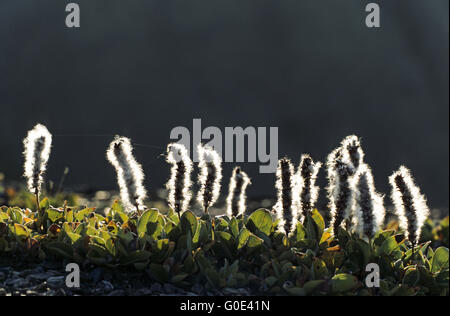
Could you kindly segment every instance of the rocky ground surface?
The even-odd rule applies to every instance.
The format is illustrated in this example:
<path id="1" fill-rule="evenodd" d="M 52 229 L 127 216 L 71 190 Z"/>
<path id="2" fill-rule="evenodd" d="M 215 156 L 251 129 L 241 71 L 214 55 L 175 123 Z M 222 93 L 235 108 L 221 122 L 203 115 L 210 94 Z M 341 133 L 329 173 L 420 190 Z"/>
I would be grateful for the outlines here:
<path id="1" fill-rule="evenodd" d="M 80 276 L 80 288 L 68 288 L 65 284 L 67 273 L 64 266 L 60 263 L 46 262 L 39 264 L 23 264 L 11 266 L 7 266 L 0 260 L 0 296 L 150 296 L 191 296 L 208 295 L 212 296 L 231 295 L 250 295 L 249 289 L 224 289 L 221 291 L 206 289 L 201 284 L 197 284 L 189 289 L 182 289 L 169 284 L 153 283 L 145 273 L 111 270 L 100 268 L 94 268 L 88 272 L 81 271 Z"/>

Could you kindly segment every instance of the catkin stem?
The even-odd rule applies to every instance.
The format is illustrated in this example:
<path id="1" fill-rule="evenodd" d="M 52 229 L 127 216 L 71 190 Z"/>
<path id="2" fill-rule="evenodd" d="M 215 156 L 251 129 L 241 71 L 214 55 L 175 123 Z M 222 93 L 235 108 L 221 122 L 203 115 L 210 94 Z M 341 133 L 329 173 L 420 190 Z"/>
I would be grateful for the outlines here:
<path id="1" fill-rule="evenodd" d="M 43 214 L 41 212 L 40 206 L 39 193 L 40 192 L 36 191 L 35 196 L 36 203 L 37 209 L 37 211 L 41 217 Z"/>
<path id="2" fill-rule="evenodd" d="M 140 217 L 142 214 L 139 208 L 139 204 L 137 202 L 135 205 L 137 212 L 138 216 Z"/>
<path id="3" fill-rule="evenodd" d="M 180 204 L 178 203 L 176 203 L 175 207 L 175 211 L 176 211 L 180 220 L 181 220 L 181 215 Z"/>

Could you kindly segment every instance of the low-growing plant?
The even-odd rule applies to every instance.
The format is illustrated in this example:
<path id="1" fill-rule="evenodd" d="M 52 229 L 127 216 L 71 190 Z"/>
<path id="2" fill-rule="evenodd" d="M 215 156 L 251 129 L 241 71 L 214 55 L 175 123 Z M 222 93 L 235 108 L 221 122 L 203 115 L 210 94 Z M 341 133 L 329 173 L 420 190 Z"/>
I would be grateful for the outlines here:
<path id="1" fill-rule="evenodd" d="M 29 260 L 64 260 L 86 266 L 93 264 L 111 268 L 127 268 L 145 271 L 154 282 L 170 282 L 178 286 L 189 288 L 194 284 L 206 282 L 208 288 L 243 287 L 251 288 L 257 293 L 271 295 L 341 295 L 448 295 L 448 249 L 437 244 L 433 248 L 430 241 L 419 243 L 414 257 L 403 236 L 403 232 L 390 229 L 377 231 L 371 243 L 341 228 L 336 239 L 326 228 L 321 214 L 315 209 L 303 222 L 298 222 L 295 233 L 288 237 L 277 230 L 277 222 L 268 210 L 260 209 L 247 216 L 232 217 L 198 218 L 190 211 L 183 212 L 180 219 L 174 211 L 164 214 L 155 209 L 146 210 L 139 218 L 129 217 L 119 202 L 115 202 L 107 214 L 102 215 L 89 208 L 52 208 L 45 198 L 40 204 L 45 213 L 42 234 L 36 228 L 36 213 L 29 210 L 3 207 L 0 211 L 0 255 L 5 256 L 19 255 Z M 366 273 L 365 268 L 370 262 L 380 265 L 381 288 L 367 288 L 364 283 Z M 446 224 L 433 232 L 435 240 L 440 240 L 444 229 L 448 230 L 448 218 Z"/>
<path id="2" fill-rule="evenodd" d="M 309 209 L 314 203 L 311 193 L 299 194 L 301 186 L 312 188 L 319 164 L 309 169 L 304 158 L 296 173 L 289 158 L 280 159 L 277 174 L 278 201 L 274 207 L 276 213 L 262 208 L 248 214 L 242 194 L 243 186 L 236 190 L 239 173 L 235 168 L 232 178 L 231 214 L 216 216 L 208 215 L 208 209 L 218 198 L 222 176 L 221 163 L 217 153 L 211 148 L 202 146 L 200 152 L 200 191 L 197 196 L 204 214 L 199 218 L 189 208 L 186 199 L 190 199 L 190 183 L 187 179 L 190 160 L 177 160 L 168 149 L 168 160 L 172 165 L 172 175 L 169 181 L 169 211 L 164 214 L 157 209 L 140 207 L 146 191 L 139 187 L 144 174 L 132 174 L 140 167 L 131 156 L 131 144 L 116 137 L 110 148 L 111 161 L 116 168 L 122 193 L 122 202 L 116 201 L 103 213 L 91 208 L 73 206 L 66 203 L 60 207 L 53 207 L 47 198 L 39 202 L 38 211 L 16 207 L 0 207 L 0 256 L 32 261 L 47 260 L 60 260 L 77 263 L 85 267 L 92 265 L 138 270 L 146 273 L 153 282 L 170 283 L 187 288 L 200 283 L 206 287 L 219 289 L 243 287 L 252 289 L 254 293 L 268 295 L 449 295 L 448 217 L 436 225 L 428 218 L 428 208 L 409 171 L 403 167 L 390 178 L 393 189 L 392 195 L 399 219 L 384 226 L 384 213 L 383 198 L 374 188 L 371 170 L 363 161 L 363 153 L 358 139 L 352 136 L 344 140 L 339 148 L 329 155 L 328 166 L 330 207 L 333 219 L 328 228 L 322 214 L 316 209 Z M 370 263 L 379 265 L 380 272 L 380 288 L 366 287 L 366 269 Z M 169 145 L 169 149 L 178 149 L 177 153 L 183 155 L 181 147 Z M 308 210 L 301 217 L 302 203 Z"/>

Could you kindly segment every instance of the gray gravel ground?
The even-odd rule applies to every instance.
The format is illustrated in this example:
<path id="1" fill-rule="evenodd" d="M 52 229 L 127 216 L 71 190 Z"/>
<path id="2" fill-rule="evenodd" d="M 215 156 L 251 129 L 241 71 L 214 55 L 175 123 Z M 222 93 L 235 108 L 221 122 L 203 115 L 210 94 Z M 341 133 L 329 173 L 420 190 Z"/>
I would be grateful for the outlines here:
<path id="1" fill-rule="evenodd" d="M 80 279 L 80 288 L 68 288 L 65 284 L 66 273 L 64 267 L 61 263 L 46 262 L 39 264 L 24 264 L 12 267 L 6 266 L 0 259 L 0 296 L 150 296 L 193 296 L 250 295 L 249 289 L 236 289 L 226 288 L 220 291 L 209 289 L 205 289 L 203 285 L 199 284 L 194 285 L 191 289 L 183 289 L 176 287 L 171 284 L 162 284 L 153 282 L 145 273 L 111 270 L 100 268 L 94 268 L 87 272 L 81 272 Z"/>

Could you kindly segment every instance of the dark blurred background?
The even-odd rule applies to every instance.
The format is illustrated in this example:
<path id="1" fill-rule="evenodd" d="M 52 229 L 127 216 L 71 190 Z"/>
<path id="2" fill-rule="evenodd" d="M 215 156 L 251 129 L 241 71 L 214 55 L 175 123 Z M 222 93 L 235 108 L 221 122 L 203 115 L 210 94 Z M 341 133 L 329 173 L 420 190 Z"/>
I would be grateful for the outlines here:
<path id="1" fill-rule="evenodd" d="M 115 134 L 127 135 L 140 145 L 135 148 L 137 158 L 145 167 L 148 188 L 152 192 L 166 181 L 169 169 L 160 155 L 169 139 L 170 130 L 178 125 L 192 128 L 192 118 L 201 118 L 203 126 L 279 126 L 279 154 L 291 156 L 297 162 L 301 153 L 307 152 L 322 161 L 344 136 L 354 132 L 362 137 L 368 163 L 372 165 L 378 190 L 389 193 L 387 178 L 401 163 L 410 167 L 433 208 L 449 208 L 449 0 L 414 0 L 376 1 L 381 7 L 381 29 L 370 29 L 365 26 L 365 5 L 371 1 L 351 0 L 344 1 L 232 0 L 157 0 L 73 0 L 81 7 L 81 29 L 70 29 L 65 26 L 65 5 L 71 1 L 51 0 L 0 0 L 0 169 L 9 180 L 20 180 L 22 169 L 22 139 L 37 121 L 45 124 L 54 135 L 53 151 L 49 166 L 48 178 L 58 182 L 66 165 L 71 169 L 65 182 L 68 187 L 90 186 L 95 189 L 115 189 L 114 172 L 105 159 L 105 149 Z M 248 190 L 251 197 L 274 196 L 274 174 L 259 174 L 258 163 L 243 166 L 253 178 L 253 186 Z M 225 177 L 229 176 L 232 164 L 226 164 Z M 321 184 L 325 174 L 321 171 Z"/>

